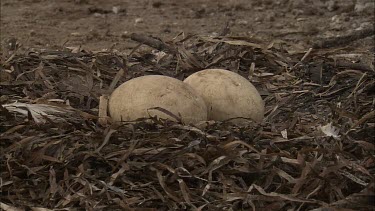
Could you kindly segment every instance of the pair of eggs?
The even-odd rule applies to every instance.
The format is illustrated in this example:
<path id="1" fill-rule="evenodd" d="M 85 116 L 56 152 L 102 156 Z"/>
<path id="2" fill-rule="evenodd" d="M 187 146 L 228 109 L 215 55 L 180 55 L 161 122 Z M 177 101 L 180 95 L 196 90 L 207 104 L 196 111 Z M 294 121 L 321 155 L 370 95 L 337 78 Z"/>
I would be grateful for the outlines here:
<path id="1" fill-rule="evenodd" d="M 171 77 L 156 75 L 143 76 L 129 80 L 118 87 L 110 96 L 108 109 L 111 117 L 115 121 L 130 121 L 142 118 L 148 118 L 155 115 L 159 118 L 174 120 L 178 119 L 187 124 L 195 124 L 200 122 L 209 120 L 222 121 L 234 118 L 246 118 L 251 119 L 257 122 L 261 122 L 264 116 L 264 103 L 260 95 L 254 86 L 245 78 L 231 71 L 219 69 L 207 69 L 195 73 L 191 75 L 183 81 Z"/>

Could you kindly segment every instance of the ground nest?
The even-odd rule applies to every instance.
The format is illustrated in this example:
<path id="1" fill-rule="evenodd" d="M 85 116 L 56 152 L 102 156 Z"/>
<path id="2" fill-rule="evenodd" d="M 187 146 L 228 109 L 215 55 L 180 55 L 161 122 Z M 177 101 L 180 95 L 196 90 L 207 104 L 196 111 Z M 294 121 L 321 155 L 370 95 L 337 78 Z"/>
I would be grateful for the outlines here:
<path id="1" fill-rule="evenodd" d="M 123 53 L 113 50 L 93 52 L 78 48 L 65 48 L 50 50 L 21 49 L 15 48 L 2 52 L 0 92 L 1 205 L 4 210 L 226 210 L 340 210 L 374 210 L 374 175 L 375 171 L 374 120 L 375 73 L 372 55 L 352 48 L 307 49 L 303 51 L 294 51 L 288 43 L 281 42 L 265 43 L 255 38 L 222 36 L 214 37 L 181 34 L 167 43 L 157 38 L 133 33 L 130 38 L 140 43 L 132 52 Z M 266 115 L 262 124 L 252 123 L 239 127 L 228 122 L 207 122 L 197 127 L 154 118 L 112 125 L 110 117 L 99 115 L 105 108 L 101 107 L 101 101 L 123 82 L 138 76 L 156 74 L 169 76 L 182 80 L 194 72 L 208 68 L 219 68 L 231 70 L 249 79 L 257 88 L 266 104 Z"/>

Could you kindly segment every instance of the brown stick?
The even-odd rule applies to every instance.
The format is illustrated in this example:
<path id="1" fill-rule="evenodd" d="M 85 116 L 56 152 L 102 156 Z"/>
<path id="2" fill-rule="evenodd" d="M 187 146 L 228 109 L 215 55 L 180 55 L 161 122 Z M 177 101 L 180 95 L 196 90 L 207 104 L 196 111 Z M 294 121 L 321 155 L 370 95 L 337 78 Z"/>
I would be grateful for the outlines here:
<path id="1" fill-rule="evenodd" d="M 373 27 L 369 27 L 364 29 L 355 31 L 347 35 L 337 37 L 333 37 L 321 40 L 313 44 L 313 47 L 317 49 L 320 48 L 328 48 L 337 46 L 341 46 L 347 44 L 356 40 L 362 39 L 373 35 L 375 34 L 375 31 Z"/>
<path id="2" fill-rule="evenodd" d="M 353 63 L 346 61 L 339 61 L 335 62 L 328 62 L 326 63 L 335 67 L 351 69 L 365 71 L 367 71 L 370 72 L 375 70 L 371 67 L 365 64 L 359 63 Z"/>
<path id="3" fill-rule="evenodd" d="M 163 42 L 157 39 L 146 35 L 134 33 L 132 33 L 130 37 L 133 40 L 151 47 L 161 51 L 165 51 L 171 53 L 177 53 L 177 50 L 171 46 L 170 46 Z"/>

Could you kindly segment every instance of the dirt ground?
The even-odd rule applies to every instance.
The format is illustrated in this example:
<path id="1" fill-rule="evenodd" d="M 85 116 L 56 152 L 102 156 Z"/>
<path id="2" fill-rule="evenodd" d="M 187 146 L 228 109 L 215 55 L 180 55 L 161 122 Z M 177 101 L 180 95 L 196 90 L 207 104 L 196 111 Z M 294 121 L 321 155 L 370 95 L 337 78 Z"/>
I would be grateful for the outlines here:
<path id="1" fill-rule="evenodd" d="M 347 0 L 343 1 L 329 0 L 314 1 L 306 0 L 291 1 L 287 0 L 263 0 L 259 1 L 237 0 L 189 0 L 181 1 L 167 0 L 163 1 L 157 0 L 47 0 L 1 0 L 1 40 L 3 45 L 9 45 L 9 40 L 14 40 L 28 48 L 51 48 L 60 46 L 73 47 L 81 46 L 87 50 L 99 50 L 113 48 L 122 51 L 130 50 L 138 44 L 128 39 L 128 35 L 135 32 L 153 35 L 167 41 L 181 33 L 214 35 L 221 34 L 228 22 L 231 35 L 237 35 L 255 37 L 269 41 L 279 39 L 292 42 L 302 49 L 308 49 L 310 43 L 316 39 L 349 33 L 354 30 L 370 26 L 374 17 L 374 2 L 370 0 Z M 369 38 L 353 43 L 353 46 L 368 50 L 374 46 L 373 38 Z"/>

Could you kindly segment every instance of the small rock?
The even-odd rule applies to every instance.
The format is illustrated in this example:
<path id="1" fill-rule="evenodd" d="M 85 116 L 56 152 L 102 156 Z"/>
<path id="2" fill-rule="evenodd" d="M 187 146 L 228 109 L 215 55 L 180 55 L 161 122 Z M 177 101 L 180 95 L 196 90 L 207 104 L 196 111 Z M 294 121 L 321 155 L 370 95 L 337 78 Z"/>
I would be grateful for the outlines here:
<path id="1" fill-rule="evenodd" d="M 211 35 L 211 36 L 215 37 L 220 35 L 216 32 L 212 32 Z"/>
<path id="2" fill-rule="evenodd" d="M 247 25 L 248 23 L 248 21 L 244 20 L 239 20 L 238 19 L 237 24 L 242 25 Z"/>
<path id="3" fill-rule="evenodd" d="M 114 6 L 113 8 L 112 6 L 112 11 L 114 14 L 118 14 L 120 10 L 120 7 L 116 6 Z"/>
<path id="4" fill-rule="evenodd" d="M 104 14 L 98 13 L 97 12 L 93 14 L 94 17 L 98 17 L 103 18 L 106 16 Z"/>
<path id="5" fill-rule="evenodd" d="M 144 19 L 142 18 L 136 18 L 135 21 L 136 25 L 138 23 L 143 23 L 144 21 Z"/>
<path id="6" fill-rule="evenodd" d="M 121 37 L 124 38 L 129 38 L 130 36 L 128 31 L 124 31 L 123 33 L 122 31 Z"/>
<path id="7" fill-rule="evenodd" d="M 74 37 L 80 37 L 83 35 L 81 33 L 77 32 L 72 32 L 70 35 Z"/>

